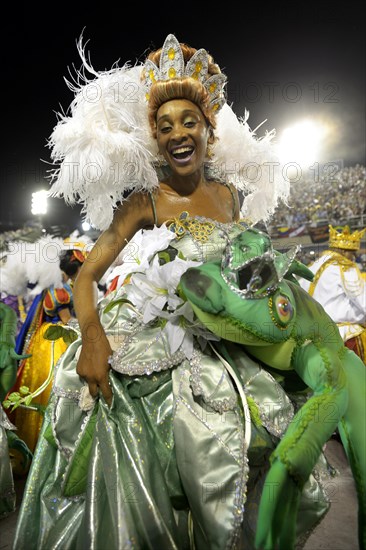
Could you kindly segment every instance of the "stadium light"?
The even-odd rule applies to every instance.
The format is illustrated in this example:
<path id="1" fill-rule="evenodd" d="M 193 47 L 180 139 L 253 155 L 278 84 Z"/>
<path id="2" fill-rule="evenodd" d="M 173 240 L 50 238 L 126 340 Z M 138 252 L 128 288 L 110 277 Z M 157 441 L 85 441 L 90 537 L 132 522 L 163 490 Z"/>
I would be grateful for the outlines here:
<path id="1" fill-rule="evenodd" d="M 321 162 L 321 148 L 322 142 L 327 132 L 325 125 L 310 119 L 306 119 L 292 126 L 285 129 L 282 133 L 279 143 L 278 152 L 283 163 L 293 163 L 298 165 L 303 169 L 309 169 L 315 162 Z"/>
<path id="2" fill-rule="evenodd" d="M 32 195 L 31 214 L 41 216 L 46 214 L 47 212 L 47 202 L 48 192 L 45 190 L 39 190 L 41 191 L 33 192 Z"/>

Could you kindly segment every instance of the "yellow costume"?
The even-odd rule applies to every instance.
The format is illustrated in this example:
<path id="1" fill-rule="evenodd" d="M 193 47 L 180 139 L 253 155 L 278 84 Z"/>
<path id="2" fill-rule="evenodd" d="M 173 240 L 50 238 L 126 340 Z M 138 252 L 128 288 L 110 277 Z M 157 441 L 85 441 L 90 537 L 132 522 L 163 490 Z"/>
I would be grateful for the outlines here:
<path id="1" fill-rule="evenodd" d="M 44 292 L 34 315 L 23 349 L 24 353 L 31 354 L 29 358 L 24 360 L 20 365 L 17 383 L 17 389 L 25 385 L 32 393 L 36 390 L 46 381 L 50 371 L 67 348 L 67 345 L 62 338 L 52 341 L 45 338 L 45 333 L 50 326 L 61 323 L 57 312 L 64 308 L 72 308 L 72 290 L 68 284 L 64 284 L 62 288 L 51 288 Z M 26 442 L 30 450 L 34 451 L 44 416 L 36 410 L 24 408 L 18 408 L 15 413 L 15 418 L 14 422 L 17 427 L 17 435 Z M 44 407 L 47 405 L 52 387 L 51 381 L 46 388 L 33 402 Z"/>

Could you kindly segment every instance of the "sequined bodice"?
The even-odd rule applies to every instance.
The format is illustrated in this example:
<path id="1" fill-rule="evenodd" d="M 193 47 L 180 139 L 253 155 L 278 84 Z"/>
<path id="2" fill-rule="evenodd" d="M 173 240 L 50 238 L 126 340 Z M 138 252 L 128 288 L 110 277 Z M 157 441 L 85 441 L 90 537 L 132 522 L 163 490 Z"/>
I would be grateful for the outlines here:
<path id="1" fill-rule="evenodd" d="M 181 213 L 179 217 L 167 221 L 166 224 L 168 228 L 176 234 L 176 238 L 171 244 L 181 252 L 186 259 L 204 261 L 210 261 L 220 259 L 225 248 L 228 243 L 234 236 L 243 231 L 248 226 L 243 221 L 223 223 L 201 216 L 191 216 L 186 211 Z"/>

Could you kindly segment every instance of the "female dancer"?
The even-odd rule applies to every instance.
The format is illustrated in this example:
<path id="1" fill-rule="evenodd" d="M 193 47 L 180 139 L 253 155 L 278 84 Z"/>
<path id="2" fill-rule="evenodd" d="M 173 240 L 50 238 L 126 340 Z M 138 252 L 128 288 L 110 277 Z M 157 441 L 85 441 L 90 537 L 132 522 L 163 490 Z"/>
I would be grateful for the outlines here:
<path id="1" fill-rule="evenodd" d="M 294 405 L 278 381 L 243 349 L 236 356 L 236 376 L 231 376 L 226 362 L 214 345 L 217 336 L 198 322 L 178 288 L 180 277 L 189 267 L 220 259 L 228 243 L 247 228 L 239 213 L 252 222 L 269 217 L 281 196 L 286 197 L 287 187 L 276 174 L 278 165 L 270 143 L 272 135 L 258 141 L 244 120 L 238 120 L 224 99 L 225 77 L 206 51 L 190 48 L 169 34 L 162 48 L 151 53 L 143 66 L 126 67 L 99 74 L 83 58 L 87 69 L 97 77 L 79 90 L 72 107 L 72 117 L 62 119 L 52 135 L 53 157 L 62 161 L 53 190 L 70 202 L 77 194 L 84 203 L 86 213 L 95 226 L 105 230 L 85 261 L 75 284 L 74 295 L 80 338 L 70 345 L 57 367 L 52 395 L 31 470 L 17 527 L 14 548 L 182 548 L 254 548 L 258 507 L 271 454 L 294 417 Z M 303 489 L 295 528 L 297 536 L 305 536 L 329 508 L 320 483 L 311 474 Z M 123 248 L 124 256 L 117 289 L 97 304 L 96 285 Z M 241 208 L 237 188 L 247 194 Z M 321 462 L 314 473 L 320 480 Z M 272 522 L 282 524 L 283 518 L 275 517 Z"/>

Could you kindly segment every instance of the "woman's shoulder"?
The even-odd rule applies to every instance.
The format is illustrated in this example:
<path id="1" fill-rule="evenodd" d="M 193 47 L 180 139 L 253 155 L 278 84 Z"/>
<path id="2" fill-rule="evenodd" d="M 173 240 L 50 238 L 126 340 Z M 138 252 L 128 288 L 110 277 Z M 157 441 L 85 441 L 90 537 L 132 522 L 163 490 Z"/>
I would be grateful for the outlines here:
<path id="1" fill-rule="evenodd" d="M 153 207 L 154 199 L 156 195 L 156 191 L 135 191 L 130 193 L 123 202 L 118 204 L 114 214 L 113 222 L 111 227 L 118 227 L 121 222 L 126 223 L 132 222 L 136 226 L 135 229 L 140 229 L 150 224 L 153 219 Z"/>

